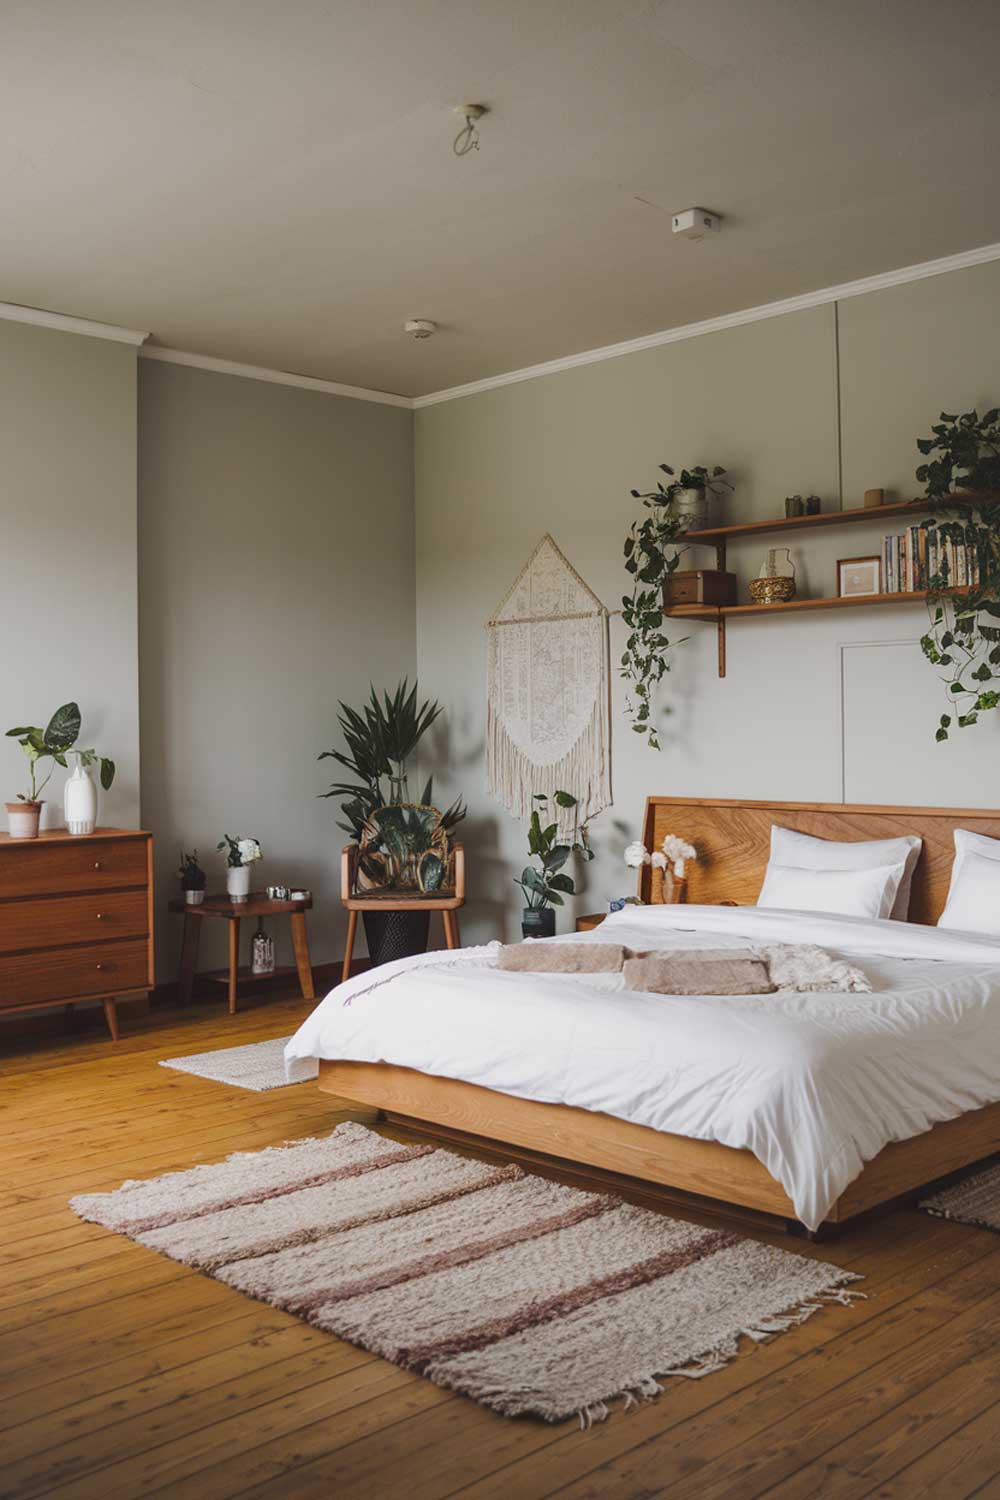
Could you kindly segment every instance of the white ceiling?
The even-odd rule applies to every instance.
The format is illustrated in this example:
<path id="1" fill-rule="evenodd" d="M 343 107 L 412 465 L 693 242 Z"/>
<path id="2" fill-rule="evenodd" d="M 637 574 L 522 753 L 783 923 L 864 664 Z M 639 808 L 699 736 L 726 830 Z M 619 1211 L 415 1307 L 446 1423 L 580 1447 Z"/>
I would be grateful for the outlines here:
<path id="1" fill-rule="evenodd" d="M 1000 240 L 1000 5 L 988 0 L 673 0 L 0 0 L 0 299 L 152 331 L 156 344 L 411 396 Z M 725 214 L 723 235 L 698 244 L 672 238 L 669 213 L 697 202 Z M 454 158 L 452 105 L 467 98 L 489 102 L 478 154 Z M 411 315 L 438 321 L 437 337 L 414 343 L 399 327 Z"/>

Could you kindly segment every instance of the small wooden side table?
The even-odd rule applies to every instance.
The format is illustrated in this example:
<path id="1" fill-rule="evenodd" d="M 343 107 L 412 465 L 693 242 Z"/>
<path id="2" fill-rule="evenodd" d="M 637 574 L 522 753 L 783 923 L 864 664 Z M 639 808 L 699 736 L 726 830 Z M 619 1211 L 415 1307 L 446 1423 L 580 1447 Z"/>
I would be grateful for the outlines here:
<path id="1" fill-rule="evenodd" d="M 236 1014 L 238 981 L 240 977 L 239 960 L 239 942 L 241 921 L 246 918 L 289 916 L 296 967 L 303 999 L 314 1000 L 315 994 L 309 952 L 305 914 L 312 906 L 312 901 L 275 900 L 252 892 L 246 901 L 234 902 L 227 893 L 207 895 L 200 905 L 191 905 L 180 899 L 170 900 L 169 910 L 184 914 L 184 931 L 178 987 L 181 1000 L 190 1001 L 196 976 L 198 950 L 202 920 L 212 918 L 229 922 L 229 961 L 227 975 L 229 1014 Z M 276 974 L 293 972 L 288 968 L 274 970 Z"/>
<path id="2" fill-rule="evenodd" d="M 598 913 L 579 916 L 576 920 L 576 932 L 583 932 L 593 930 L 601 924 L 604 920 L 606 913 Z"/>

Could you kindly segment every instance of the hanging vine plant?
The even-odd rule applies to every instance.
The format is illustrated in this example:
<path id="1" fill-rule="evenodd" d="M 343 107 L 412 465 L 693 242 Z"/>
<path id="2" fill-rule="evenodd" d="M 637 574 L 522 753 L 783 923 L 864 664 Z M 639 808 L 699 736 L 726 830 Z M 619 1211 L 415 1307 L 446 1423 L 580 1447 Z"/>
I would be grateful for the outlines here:
<path id="1" fill-rule="evenodd" d="M 942 413 L 929 438 L 917 439 L 918 450 L 930 460 L 915 471 L 933 511 L 922 527 L 953 547 L 963 546 L 973 566 L 973 582 L 959 591 L 950 575 L 945 547 L 937 549 L 942 562 L 928 579 L 930 626 L 920 643 L 925 656 L 941 672 L 950 711 L 941 714 L 935 736 L 938 742 L 948 740 L 951 729 L 975 726 L 981 714 L 1000 707 L 1000 503 L 1000 408 L 993 408 L 980 417 L 976 410 L 961 415 Z"/>
<path id="2" fill-rule="evenodd" d="M 680 552 L 675 545 L 689 527 L 694 514 L 683 507 L 683 498 L 710 493 L 717 495 L 732 487 L 722 476 L 727 472 L 722 467 L 683 469 L 677 479 L 673 468 L 665 463 L 659 466 L 670 482 L 658 481 L 654 492 L 629 491 L 633 499 L 641 499 L 648 514 L 632 522 L 624 544 L 625 569 L 632 577 L 632 593 L 623 597 L 623 619 L 629 631 L 619 673 L 630 685 L 626 698 L 626 708 L 633 720 L 632 729 L 646 737 L 650 748 L 661 749 L 657 728 L 652 718 L 652 691 L 670 668 L 669 651 L 687 637 L 672 643 L 664 632 L 664 596 L 666 580 L 679 564 Z"/>

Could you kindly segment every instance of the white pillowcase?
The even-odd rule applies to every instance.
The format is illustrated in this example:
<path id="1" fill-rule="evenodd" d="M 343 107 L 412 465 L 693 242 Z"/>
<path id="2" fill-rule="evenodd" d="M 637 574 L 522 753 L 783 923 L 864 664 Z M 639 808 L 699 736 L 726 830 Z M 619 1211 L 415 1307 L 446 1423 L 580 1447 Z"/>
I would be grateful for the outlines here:
<path id="1" fill-rule="evenodd" d="M 887 917 L 892 908 L 904 870 L 904 863 L 865 869 L 834 870 L 811 870 L 778 864 L 770 860 L 757 904 L 758 908 L 776 908 L 869 918 Z"/>
<path id="2" fill-rule="evenodd" d="M 786 866 L 810 870 L 851 870 L 870 869 L 903 863 L 904 869 L 890 909 L 879 914 L 903 921 L 907 919 L 912 878 L 921 852 L 922 840 L 915 836 L 904 836 L 894 839 L 862 841 L 837 841 L 818 838 L 772 824 L 771 837 L 771 860 Z M 997 857 L 1000 858 L 1000 842 L 997 843 Z"/>
<path id="3" fill-rule="evenodd" d="M 955 830 L 956 856 L 953 866 L 952 878 L 945 909 L 936 925 L 946 929 L 1000 935 L 1000 842 L 962 830 Z M 997 853 L 988 857 L 978 851 L 977 844 L 993 844 Z M 965 842 L 975 840 L 976 845 Z M 958 843 L 963 835 L 963 844 Z"/>

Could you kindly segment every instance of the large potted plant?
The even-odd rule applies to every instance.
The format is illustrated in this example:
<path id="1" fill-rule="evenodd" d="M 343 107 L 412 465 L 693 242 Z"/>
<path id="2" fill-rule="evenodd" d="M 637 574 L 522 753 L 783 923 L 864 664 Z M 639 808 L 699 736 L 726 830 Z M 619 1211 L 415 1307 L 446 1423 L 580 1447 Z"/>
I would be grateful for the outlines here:
<path id="1" fill-rule="evenodd" d="M 550 800 L 547 794 L 535 794 L 534 799 L 539 805 L 532 813 L 528 831 L 529 855 L 537 860 L 537 865 L 527 865 L 515 882 L 524 894 L 526 905 L 522 913 L 522 937 L 548 937 L 555 934 L 555 906 L 563 906 L 563 896 L 575 894 L 575 880 L 563 870 L 572 855 L 576 854 L 589 862 L 593 857 L 588 838 L 588 820 L 579 821 L 577 799 L 565 790 L 556 790 L 552 799 L 563 815 L 555 813 L 550 821 Z"/>
<path id="2" fill-rule="evenodd" d="M 29 764 L 29 790 L 18 794 L 18 801 L 5 803 L 11 837 L 33 838 L 38 836 L 43 800 L 40 796 L 58 764 L 67 769 L 67 755 L 72 752 L 77 755 L 77 766 L 67 786 L 67 824 L 71 833 L 91 833 L 96 823 L 96 792 L 87 770 L 93 764 L 99 764 L 101 785 L 107 791 L 114 782 L 115 762 L 92 749 L 73 751 L 81 728 L 81 710 L 74 701 L 57 708 L 44 729 L 38 726 L 18 726 L 6 731 L 6 736 L 17 738 Z M 46 775 L 39 779 L 39 764 L 48 758 L 53 762 Z"/>
<path id="3" fill-rule="evenodd" d="M 318 759 L 331 758 L 348 772 L 351 779 L 335 783 L 321 796 L 339 798 L 344 821 L 337 823 L 358 846 L 356 867 L 359 888 L 390 891 L 403 899 L 425 895 L 429 889 L 440 889 L 447 872 L 454 829 L 467 813 L 461 797 L 443 812 L 433 806 L 433 778 L 428 778 L 417 802 L 410 801 L 408 772 L 419 743 L 443 710 L 437 702 L 418 702 L 418 684 L 402 680 L 393 692 L 378 694 L 372 685 L 368 701 L 359 710 L 340 702 L 338 724 L 346 748 L 323 751 Z M 370 958 L 374 964 L 426 950 L 430 912 L 404 910 L 362 912 Z"/>
<path id="4" fill-rule="evenodd" d="M 679 564 L 678 538 L 707 523 L 707 496 L 733 487 L 723 477 L 726 469 L 716 466 L 710 470 L 703 466 L 682 470 L 679 479 L 670 465 L 659 465 L 669 482 L 659 480 L 653 492 L 629 491 L 633 499 L 642 499 L 647 515 L 632 522 L 624 544 L 625 567 L 632 579 L 632 593 L 622 598 L 624 624 L 629 630 L 619 672 L 629 685 L 625 704 L 635 732 L 646 736 L 650 748 L 660 749 L 658 731 L 652 719 L 652 692 L 670 666 L 669 651 L 672 644 L 664 632 L 666 583 Z"/>
<path id="5" fill-rule="evenodd" d="M 935 549 L 942 559 L 939 571 L 928 579 L 930 626 L 921 641 L 922 652 L 944 677 L 948 710 L 939 717 L 935 739 L 947 741 L 950 729 L 975 726 L 981 714 L 1000 707 L 1000 442 L 1000 407 L 980 414 L 975 410 L 962 414 L 942 413 L 930 436 L 916 440 L 919 451 L 928 461 L 917 467 L 916 478 L 923 483 L 932 514 L 922 527 L 945 543 L 961 548 L 974 563 L 975 583 L 958 591 L 948 569 L 946 545 Z"/>

